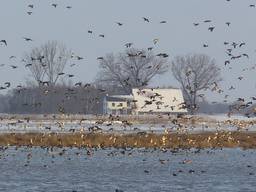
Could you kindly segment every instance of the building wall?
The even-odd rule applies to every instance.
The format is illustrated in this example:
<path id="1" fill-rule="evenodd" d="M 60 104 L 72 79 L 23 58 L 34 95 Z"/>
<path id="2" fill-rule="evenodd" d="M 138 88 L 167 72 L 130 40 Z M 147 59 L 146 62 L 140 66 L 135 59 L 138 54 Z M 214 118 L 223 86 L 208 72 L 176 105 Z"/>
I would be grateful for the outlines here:
<path id="1" fill-rule="evenodd" d="M 133 89 L 132 91 L 134 98 L 136 101 L 135 105 L 136 105 L 135 113 L 146 113 L 150 112 L 154 113 L 186 113 L 187 111 L 186 109 L 182 109 L 182 105 L 180 104 L 184 103 L 184 100 L 182 92 L 180 89 L 143 89 L 141 90 L 137 89 Z M 145 101 L 153 102 L 149 105 L 145 105 Z M 155 96 L 153 99 L 149 97 L 156 95 L 156 94 L 161 96 Z"/>
<path id="2" fill-rule="evenodd" d="M 118 102 L 114 101 L 107 101 L 107 108 L 113 110 L 115 110 L 127 108 L 127 102 L 125 101 L 116 101 Z M 112 105 L 113 103 L 114 105 L 115 106 Z"/>

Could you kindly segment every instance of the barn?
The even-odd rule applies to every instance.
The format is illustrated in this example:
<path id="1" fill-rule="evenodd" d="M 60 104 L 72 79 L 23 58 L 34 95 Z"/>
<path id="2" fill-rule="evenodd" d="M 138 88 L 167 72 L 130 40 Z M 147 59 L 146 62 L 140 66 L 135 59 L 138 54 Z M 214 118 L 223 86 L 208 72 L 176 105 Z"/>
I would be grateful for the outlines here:
<path id="1" fill-rule="evenodd" d="M 175 89 L 171 88 L 173 89 L 133 89 L 132 91 L 133 97 L 136 102 L 135 103 L 134 113 L 136 114 L 155 113 L 162 113 L 160 114 L 167 113 L 185 113 L 188 111 L 187 110 L 184 106 L 184 100 L 182 92 L 180 89 Z"/>
<path id="2" fill-rule="evenodd" d="M 112 96 L 107 95 L 104 99 L 103 105 L 103 110 L 104 114 L 111 114 L 115 115 L 124 114 L 137 114 L 135 115 L 144 114 L 178 114 L 187 113 L 187 110 L 184 105 L 184 100 L 183 95 L 181 90 L 173 88 L 171 89 L 159 89 L 148 88 L 144 89 L 132 89 L 132 95 L 110 95 Z"/>

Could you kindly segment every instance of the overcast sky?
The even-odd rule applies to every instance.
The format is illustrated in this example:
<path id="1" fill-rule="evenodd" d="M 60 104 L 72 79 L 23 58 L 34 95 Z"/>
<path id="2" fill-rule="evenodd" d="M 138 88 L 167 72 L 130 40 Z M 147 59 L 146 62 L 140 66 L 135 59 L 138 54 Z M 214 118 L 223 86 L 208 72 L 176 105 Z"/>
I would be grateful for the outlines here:
<path id="1" fill-rule="evenodd" d="M 145 48 L 153 46 L 153 39 L 158 38 L 159 42 L 155 48 L 155 52 L 165 52 L 169 54 L 170 61 L 177 55 L 182 55 L 190 53 L 204 53 L 215 59 L 222 71 L 223 81 L 220 86 L 226 91 L 222 94 L 208 93 L 208 99 L 212 101 L 222 101 L 226 94 L 231 95 L 233 99 L 239 97 L 248 97 L 256 95 L 256 71 L 251 69 L 255 64 L 256 36 L 256 9 L 248 5 L 256 3 L 256 1 L 251 0 L 172 0 L 113 0 L 61 0 L 57 1 L 39 0 L 1 0 L 0 13 L 1 26 L 0 39 L 7 40 L 8 46 L 0 45 L 0 64 L 5 64 L 0 70 L 0 82 L 12 81 L 12 88 L 18 84 L 24 84 L 26 80 L 30 78 L 28 72 L 20 61 L 25 52 L 29 52 L 34 47 L 39 46 L 49 40 L 57 40 L 64 43 L 78 55 L 86 59 L 74 62 L 78 65 L 71 67 L 67 66 L 65 72 L 76 75 L 73 81 L 93 82 L 98 70 L 98 62 L 96 58 L 112 52 L 124 51 L 124 44 L 131 41 L 136 48 Z M 224 61 L 228 59 L 226 50 L 230 46 L 224 46 L 223 41 L 240 43 L 245 42 L 245 46 L 233 52 L 235 54 L 248 53 L 249 59 L 243 57 L 232 62 L 228 67 L 224 67 Z M 151 85 L 158 86 L 167 85 L 179 87 L 170 71 L 164 75 L 153 80 Z M 23 37 L 33 38 L 33 42 L 25 42 Z M 142 16 L 149 18 L 150 23 L 143 22 Z M 216 27 L 212 33 L 207 28 L 211 26 Z M 231 91 L 227 90 L 232 84 L 236 89 Z M 18 65 L 18 69 L 11 69 L 10 65 Z M 50 5 L 57 2 L 57 9 Z M 34 9 L 29 8 L 28 4 L 34 4 Z M 167 24 L 159 24 L 163 20 L 167 20 Z M 115 22 L 120 22 L 124 25 L 120 27 Z M 192 23 L 201 23 L 196 28 Z M 210 23 L 203 23 L 208 19 L 213 21 Z M 94 34 L 88 34 L 87 30 L 92 30 Z M 203 45 L 208 43 L 209 47 L 204 49 Z M 238 76 L 244 76 L 244 80 L 239 80 Z M 229 28 L 224 22 L 231 22 Z M 99 34 L 104 34 L 105 38 L 98 37 Z M 13 54 L 17 59 L 9 59 Z M 66 6 L 73 6 L 68 10 Z M 31 16 L 26 13 L 32 11 Z"/>

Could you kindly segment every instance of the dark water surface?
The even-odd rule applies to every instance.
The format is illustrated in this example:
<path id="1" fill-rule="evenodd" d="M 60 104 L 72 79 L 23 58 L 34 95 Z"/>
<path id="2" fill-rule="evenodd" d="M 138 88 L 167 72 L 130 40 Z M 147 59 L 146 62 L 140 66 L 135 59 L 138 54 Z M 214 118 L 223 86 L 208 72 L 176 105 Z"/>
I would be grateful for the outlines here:
<path id="1" fill-rule="evenodd" d="M 110 149 L 93 151 L 89 152 L 85 149 L 66 149 L 63 153 L 61 148 L 56 148 L 52 151 L 48 151 L 40 148 L 20 148 L 17 150 L 13 147 L 0 151 L 0 191 L 64 191 L 111 191 L 115 192 L 117 189 L 124 192 L 147 191 L 211 191 L 244 191 L 256 191 L 256 150 L 229 149 L 217 150 L 204 150 L 196 153 L 196 150 L 188 151 L 181 151 L 176 153 L 168 151 L 153 150 L 133 149 L 134 150 Z"/>

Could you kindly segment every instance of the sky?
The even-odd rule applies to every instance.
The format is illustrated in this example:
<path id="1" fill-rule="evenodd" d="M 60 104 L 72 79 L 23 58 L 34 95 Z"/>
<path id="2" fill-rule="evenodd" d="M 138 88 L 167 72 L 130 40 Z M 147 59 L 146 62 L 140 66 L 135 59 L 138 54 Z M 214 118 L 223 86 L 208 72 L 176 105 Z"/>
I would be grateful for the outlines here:
<path id="1" fill-rule="evenodd" d="M 145 48 L 153 46 L 153 39 L 158 38 L 158 42 L 154 49 L 155 53 L 164 52 L 169 54 L 169 63 L 173 60 L 175 56 L 198 53 L 204 53 L 215 59 L 221 71 L 223 81 L 219 85 L 225 92 L 220 94 L 210 92 L 206 92 L 207 100 L 221 102 L 228 93 L 230 101 L 240 97 L 247 97 L 256 96 L 256 71 L 252 68 L 255 64 L 256 54 L 256 24 L 254 20 L 256 16 L 256 8 L 248 6 L 256 2 L 252 0 L 136 0 L 72 0 L 1 0 L 0 13 L 0 21 L 1 25 L 0 40 L 5 39 L 9 46 L 0 45 L 0 64 L 6 64 L 0 68 L 0 86 L 9 80 L 14 88 L 18 84 L 24 85 L 31 77 L 21 60 L 26 52 L 28 52 L 33 48 L 41 45 L 50 40 L 56 40 L 62 42 L 77 55 L 85 58 L 79 61 L 72 60 L 70 64 L 77 63 L 74 67 L 67 66 L 63 72 L 75 75 L 73 82 L 81 81 L 86 83 L 93 82 L 99 69 L 99 64 L 96 58 L 111 53 L 117 53 L 125 50 L 124 43 L 131 42 L 135 48 Z M 245 53 L 249 55 L 249 60 L 245 57 L 232 61 L 229 66 L 224 66 L 224 61 L 228 59 L 226 49 L 231 47 L 223 45 L 224 41 L 240 43 L 245 42 L 246 44 L 232 53 L 237 54 Z M 178 82 L 173 78 L 171 70 L 163 75 L 155 77 L 149 86 L 170 86 L 179 87 Z M 33 42 L 25 42 L 23 37 L 32 38 Z M 150 19 L 149 23 L 144 22 L 142 16 Z M 212 26 L 216 27 L 212 33 L 207 28 Z M 12 69 L 9 65 L 17 65 L 18 69 Z M 229 86 L 234 86 L 236 90 L 228 90 Z M 52 2 L 58 4 L 56 8 L 51 6 Z M 34 9 L 29 8 L 28 4 L 34 4 Z M 163 20 L 167 20 L 167 24 L 159 24 Z M 106 38 L 100 38 L 98 34 L 104 34 Z M 202 22 L 209 19 L 213 21 L 210 23 Z M 124 25 L 120 27 L 115 22 L 120 22 Z M 92 30 L 94 34 L 88 34 L 87 30 Z M 196 28 L 192 23 L 200 23 Z M 224 23 L 231 22 L 229 27 Z M 17 56 L 13 59 L 9 59 L 10 56 Z M 209 44 L 206 49 L 203 44 Z M 66 6 L 73 6 L 68 10 Z M 32 11 L 31 16 L 26 13 Z M 243 76 L 242 81 L 237 78 Z"/>

